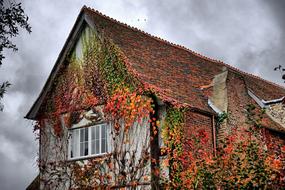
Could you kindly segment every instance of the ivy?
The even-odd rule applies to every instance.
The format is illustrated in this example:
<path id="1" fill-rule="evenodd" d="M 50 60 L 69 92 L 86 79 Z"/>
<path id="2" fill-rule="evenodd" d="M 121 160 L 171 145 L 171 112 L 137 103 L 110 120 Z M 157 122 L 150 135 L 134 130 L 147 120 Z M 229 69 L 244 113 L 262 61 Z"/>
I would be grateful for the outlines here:
<path id="1" fill-rule="evenodd" d="M 80 60 L 75 51 L 71 52 L 66 61 L 66 64 L 62 66 L 49 93 L 46 103 L 42 110 L 45 115 L 41 118 L 48 118 L 52 123 L 54 132 L 57 136 L 59 141 L 64 138 L 60 117 L 64 114 L 65 126 L 69 127 L 80 120 L 82 113 L 99 105 L 104 105 L 104 115 L 114 129 L 111 133 L 112 139 L 114 143 L 112 148 L 113 152 L 108 157 L 100 159 L 89 160 L 85 163 L 76 162 L 72 163 L 57 161 L 55 169 L 54 164 L 50 165 L 47 163 L 40 161 L 40 167 L 45 168 L 52 167 L 51 172 L 46 175 L 50 175 L 43 184 L 52 184 L 56 183 L 61 184 L 66 179 L 62 173 L 63 171 L 71 171 L 64 174 L 68 176 L 72 180 L 65 184 L 73 184 L 72 189 L 98 189 L 96 188 L 108 189 L 118 186 L 128 186 L 135 188 L 140 182 L 149 181 L 149 177 L 144 175 L 145 170 L 150 164 L 149 152 L 150 148 L 149 136 L 150 130 L 146 130 L 145 137 L 139 137 L 144 139 L 145 145 L 139 150 L 132 150 L 128 134 L 130 127 L 135 128 L 134 131 L 140 130 L 141 124 L 145 127 L 157 127 L 155 118 L 152 118 L 148 121 L 149 116 L 154 114 L 152 98 L 148 95 L 152 92 L 143 88 L 141 84 L 131 73 L 127 66 L 119 49 L 110 41 L 89 32 L 83 32 L 83 37 L 82 41 L 83 49 L 83 56 Z M 34 129 L 38 129 L 44 126 L 37 125 Z M 61 185 L 55 185 L 59 190 Z M 61 149 L 58 154 L 62 155 Z M 135 157 L 138 155 L 142 156 L 139 158 Z M 56 177 L 56 180 L 49 180 Z"/>
<path id="2" fill-rule="evenodd" d="M 164 142 L 166 146 L 163 151 L 167 152 L 169 162 L 170 178 L 170 188 L 173 189 L 181 189 L 182 180 L 180 174 L 182 172 L 183 168 L 181 158 L 183 151 L 183 133 L 185 121 L 185 115 L 186 109 L 184 108 L 176 108 L 172 106 L 168 106 L 166 114 L 165 122 L 162 128 L 162 133 Z"/>
<path id="3" fill-rule="evenodd" d="M 48 98 L 41 112 L 45 114 L 51 120 L 55 121 L 54 125 L 58 132 L 60 132 L 60 123 L 59 118 L 61 114 L 74 112 L 78 110 L 85 110 L 97 105 L 105 104 L 115 96 L 119 89 L 128 89 L 130 95 L 132 93 L 142 94 L 140 95 L 146 94 L 142 88 L 142 86 L 135 77 L 132 76 L 128 70 L 122 58 L 120 50 L 112 42 L 107 40 L 103 37 L 99 39 L 98 35 L 90 30 L 87 29 L 82 32 L 82 58 L 78 57 L 75 50 L 70 53 L 66 61 L 66 63 L 60 70 L 49 93 Z"/>
<path id="4" fill-rule="evenodd" d="M 227 113 L 224 111 L 218 115 L 217 120 L 217 124 L 219 125 L 223 123 L 228 117 L 228 113 Z"/>
<path id="5" fill-rule="evenodd" d="M 258 111 L 254 105 L 248 105 L 246 110 L 247 114 L 247 127 L 242 127 L 233 129 L 232 133 L 227 136 L 224 141 L 218 144 L 218 151 L 216 157 L 212 157 L 203 150 L 198 148 L 201 144 L 203 136 L 195 134 L 194 130 L 192 140 L 190 140 L 190 151 L 184 154 L 184 158 L 191 160 L 184 167 L 181 176 L 182 185 L 183 189 L 269 189 L 284 188 L 284 163 L 281 162 L 284 160 L 284 152 L 281 147 L 273 152 L 267 150 L 265 142 L 263 141 L 261 133 L 263 129 L 262 125 L 262 121 L 264 110 Z M 268 147 L 272 146 L 270 143 Z M 221 118 L 225 118 L 223 115 Z"/>

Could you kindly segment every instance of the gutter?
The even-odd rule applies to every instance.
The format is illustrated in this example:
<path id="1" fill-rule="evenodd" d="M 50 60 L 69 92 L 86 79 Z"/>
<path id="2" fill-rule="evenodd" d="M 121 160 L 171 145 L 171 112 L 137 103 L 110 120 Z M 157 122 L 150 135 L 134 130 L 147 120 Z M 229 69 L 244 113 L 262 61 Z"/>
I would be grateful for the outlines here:
<path id="1" fill-rule="evenodd" d="M 266 101 L 262 99 L 262 102 L 267 105 L 272 104 L 279 103 L 283 101 L 285 97 L 283 96 L 282 98 L 271 100 Z"/>
<path id="2" fill-rule="evenodd" d="M 285 98 L 284 96 L 278 99 L 268 100 L 268 101 L 261 99 L 261 100 L 254 94 L 252 90 L 248 89 L 247 91 L 249 96 L 253 98 L 258 105 L 262 108 L 266 108 L 270 105 L 272 104 L 281 103 Z"/>
<path id="3" fill-rule="evenodd" d="M 223 113 L 220 109 L 216 107 L 210 99 L 208 99 L 208 105 L 219 115 Z"/>

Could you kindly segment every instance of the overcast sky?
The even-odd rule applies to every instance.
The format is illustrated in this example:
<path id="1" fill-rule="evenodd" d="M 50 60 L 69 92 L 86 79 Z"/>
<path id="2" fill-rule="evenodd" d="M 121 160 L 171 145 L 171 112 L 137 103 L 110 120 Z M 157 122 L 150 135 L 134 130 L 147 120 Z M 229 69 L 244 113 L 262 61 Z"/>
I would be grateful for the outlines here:
<path id="1" fill-rule="evenodd" d="M 193 50 L 212 58 L 218 59 L 241 69 L 277 83 L 283 84 L 278 73 L 273 72 L 273 66 L 284 65 L 285 55 L 285 1 L 279 0 L 241 0 L 237 1 L 223 0 L 156 0 L 137 0 L 91 0 L 72 0 L 68 1 L 50 0 L 24 0 L 23 5 L 30 19 L 29 21 L 32 27 L 32 34 L 22 32 L 20 36 L 14 40 L 19 49 L 16 53 L 8 51 L 0 71 L 0 81 L 9 80 L 13 85 L 9 90 L 4 99 L 5 110 L 0 115 L 0 190 L 17 190 L 24 189 L 33 179 L 37 174 L 36 158 L 37 154 L 37 145 L 32 130 L 32 122 L 23 118 L 37 97 L 47 78 L 81 8 L 84 4 L 100 11 L 107 15 L 173 42 L 183 45 Z"/>

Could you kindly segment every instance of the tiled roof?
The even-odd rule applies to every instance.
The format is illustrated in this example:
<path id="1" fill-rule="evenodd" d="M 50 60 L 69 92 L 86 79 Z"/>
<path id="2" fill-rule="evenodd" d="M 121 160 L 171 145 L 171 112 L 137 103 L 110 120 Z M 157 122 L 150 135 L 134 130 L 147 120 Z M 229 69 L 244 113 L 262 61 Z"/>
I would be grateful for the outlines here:
<path id="1" fill-rule="evenodd" d="M 40 177 L 38 174 L 37 176 L 26 189 L 27 190 L 39 190 L 40 188 Z"/>
<path id="2" fill-rule="evenodd" d="M 35 119 L 42 103 L 49 89 L 66 54 L 73 42 L 79 27 L 78 25 L 82 24 L 82 19 L 86 19 L 88 23 L 91 22 L 98 32 L 114 42 L 121 50 L 128 69 L 142 81 L 145 86 L 152 88 L 163 101 L 168 101 L 175 105 L 182 106 L 184 105 L 207 112 L 214 112 L 208 105 L 207 102 L 208 97 L 211 93 L 211 88 L 201 90 L 201 86 L 206 86 L 210 84 L 215 75 L 220 74 L 224 66 L 231 71 L 243 77 L 247 86 L 261 99 L 268 100 L 279 98 L 285 95 L 285 89 L 275 84 L 250 74 L 248 74 L 220 61 L 215 60 L 204 56 L 182 46 L 175 44 L 154 36 L 104 15 L 96 10 L 84 6 L 81 11 L 71 32 L 44 87 L 36 101 L 25 118 Z"/>
<path id="3" fill-rule="evenodd" d="M 192 107 L 207 111 L 209 110 L 206 94 L 199 87 L 210 84 L 214 76 L 221 72 L 224 66 L 233 72 L 243 77 L 247 86 L 254 91 L 258 97 L 265 100 L 269 100 L 279 98 L 285 95 L 285 89 L 271 82 L 265 80 L 253 75 L 248 74 L 220 61 L 214 60 L 201 55 L 182 46 L 174 44 L 144 32 L 136 28 L 129 26 L 102 14 L 99 12 L 90 8 L 83 7 L 83 11 L 90 17 L 99 32 L 112 39 L 114 43 L 118 45 L 123 52 L 131 68 L 145 84 L 151 86 L 165 98 L 179 104 L 186 104 Z"/>

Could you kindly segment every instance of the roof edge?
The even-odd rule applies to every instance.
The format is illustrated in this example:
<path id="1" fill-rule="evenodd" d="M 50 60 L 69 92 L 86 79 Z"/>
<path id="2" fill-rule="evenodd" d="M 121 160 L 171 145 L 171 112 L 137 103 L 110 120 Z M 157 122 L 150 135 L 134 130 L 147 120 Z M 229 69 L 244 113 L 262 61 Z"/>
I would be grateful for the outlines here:
<path id="1" fill-rule="evenodd" d="M 83 6 L 80 11 L 79 15 L 78 15 L 76 20 L 65 42 L 63 47 L 60 52 L 54 65 L 39 95 L 28 112 L 24 118 L 32 120 L 36 120 L 37 114 L 46 94 L 51 82 L 54 78 L 59 68 L 60 64 L 64 59 L 63 59 L 66 55 L 69 49 L 68 50 L 68 46 L 72 43 L 72 38 L 76 38 L 78 30 L 82 25 L 84 18 L 83 19 L 84 10 L 86 7 L 87 6 Z"/>
<path id="2" fill-rule="evenodd" d="M 52 70 L 51 71 L 47 80 L 38 97 L 24 118 L 34 120 L 36 119 L 39 109 L 49 88 L 51 84 L 51 82 L 54 78 L 59 68 L 60 64 L 64 59 L 68 50 L 68 46 L 74 42 L 70 41 L 78 35 L 75 32 L 81 31 L 77 28 L 83 25 L 79 22 L 84 20 L 87 22 L 86 18 L 84 16 L 85 11 L 90 11 L 94 14 L 97 14 L 102 17 L 134 31 L 142 33 L 153 39 L 171 46 L 188 52 L 200 58 L 210 62 L 219 64 L 226 67 L 231 70 L 241 74 L 246 75 L 265 82 L 281 89 L 285 90 L 285 87 L 264 79 L 260 77 L 243 71 L 235 67 L 225 63 L 219 60 L 213 59 L 196 52 L 182 45 L 176 44 L 156 36 L 152 35 L 151 34 L 122 22 L 108 16 L 92 8 L 88 7 L 84 5 L 81 9 L 79 14 L 70 32 L 58 57 Z"/>
<path id="3" fill-rule="evenodd" d="M 253 90 L 249 88 L 247 88 L 247 92 L 250 97 L 254 99 L 257 104 L 262 108 L 265 108 L 269 106 L 267 105 L 275 104 L 283 102 L 283 101 L 285 98 L 284 96 L 280 98 L 276 99 L 266 100 L 268 101 L 259 98 L 259 97 L 255 95 Z"/>

